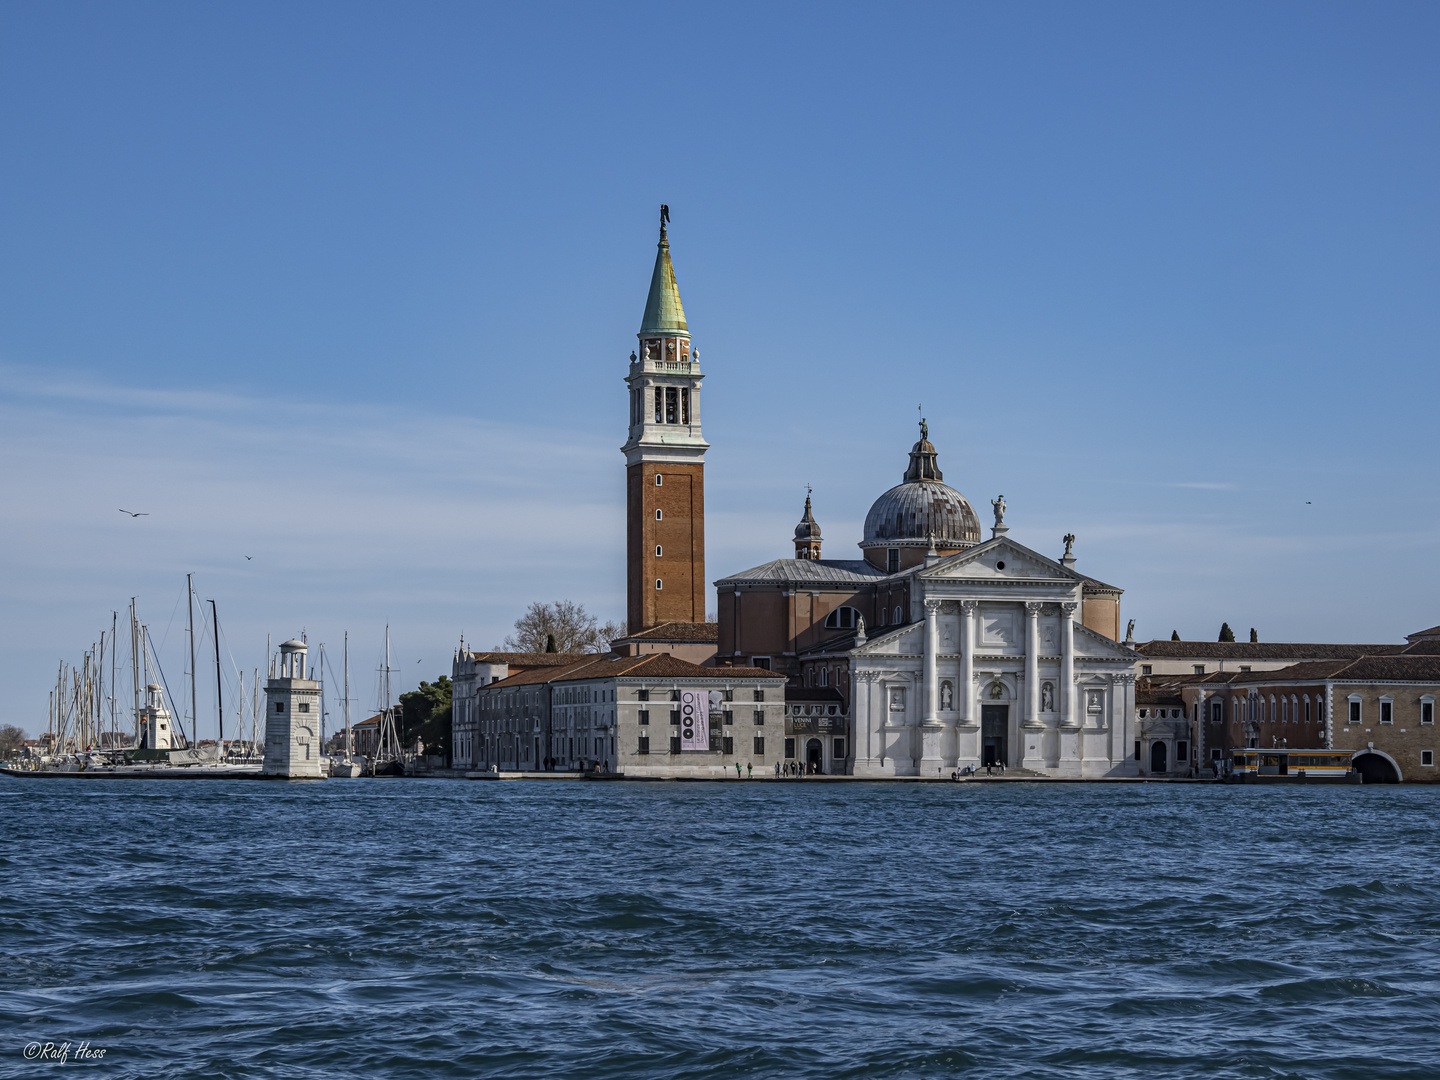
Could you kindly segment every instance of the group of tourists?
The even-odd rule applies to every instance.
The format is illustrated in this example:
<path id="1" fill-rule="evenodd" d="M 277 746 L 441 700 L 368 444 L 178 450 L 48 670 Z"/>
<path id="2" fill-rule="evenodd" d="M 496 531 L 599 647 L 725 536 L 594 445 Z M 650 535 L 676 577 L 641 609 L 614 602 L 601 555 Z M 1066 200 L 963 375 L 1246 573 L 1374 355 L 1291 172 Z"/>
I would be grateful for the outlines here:
<path id="1" fill-rule="evenodd" d="M 780 777 L 799 777 L 807 775 L 817 775 L 821 772 L 817 763 L 805 763 L 797 761 L 789 761 L 782 763 L 777 761 L 775 765 L 775 776 Z"/>
<path id="2" fill-rule="evenodd" d="M 959 780 L 977 774 L 978 770 L 976 766 L 972 764 L 967 765 L 952 772 L 951 780 Z M 1005 775 L 1005 766 L 1003 761 L 996 760 L 992 762 L 987 762 L 984 767 L 986 775 Z"/>

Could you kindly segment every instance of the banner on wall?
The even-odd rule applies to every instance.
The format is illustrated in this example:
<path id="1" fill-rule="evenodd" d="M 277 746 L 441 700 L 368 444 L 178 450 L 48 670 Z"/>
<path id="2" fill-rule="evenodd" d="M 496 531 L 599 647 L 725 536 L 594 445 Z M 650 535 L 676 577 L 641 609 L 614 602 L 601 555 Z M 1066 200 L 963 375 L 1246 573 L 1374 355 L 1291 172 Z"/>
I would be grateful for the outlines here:
<path id="1" fill-rule="evenodd" d="M 709 696 L 706 690 L 682 690 L 680 705 L 681 737 L 681 751 L 703 750 L 707 752 L 710 748 L 709 709 Z"/>

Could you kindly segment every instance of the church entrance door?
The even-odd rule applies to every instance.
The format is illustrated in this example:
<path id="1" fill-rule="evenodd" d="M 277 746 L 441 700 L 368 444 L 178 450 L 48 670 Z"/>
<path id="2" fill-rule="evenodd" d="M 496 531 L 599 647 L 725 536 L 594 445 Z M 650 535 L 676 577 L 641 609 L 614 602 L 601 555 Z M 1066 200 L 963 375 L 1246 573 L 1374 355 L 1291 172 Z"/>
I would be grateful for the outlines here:
<path id="1" fill-rule="evenodd" d="M 823 749 L 819 739 L 811 738 L 806 745 L 807 772 L 818 775 L 822 772 L 823 760 Z"/>
<path id="2" fill-rule="evenodd" d="M 1151 752 L 1150 773 L 1155 774 L 1160 774 L 1167 771 L 1167 752 L 1165 743 L 1157 741 L 1152 744 Z"/>
<path id="3" fill-rule="evenodd" d="M 1008 705 L 982 705 L 982 766 L 987 766 L 1008 764 L 1007 736 L 1008 732 Z"/>

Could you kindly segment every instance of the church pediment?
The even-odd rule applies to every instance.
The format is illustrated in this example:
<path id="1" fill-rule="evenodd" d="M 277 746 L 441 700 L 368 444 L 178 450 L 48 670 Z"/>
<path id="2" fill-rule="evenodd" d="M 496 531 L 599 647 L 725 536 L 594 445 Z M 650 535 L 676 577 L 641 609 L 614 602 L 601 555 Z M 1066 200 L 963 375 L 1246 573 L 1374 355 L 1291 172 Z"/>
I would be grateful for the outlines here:
<path id="1" fill-rule="evenodd" d="M 870 636 L 865 643 L 856 647 L 855 652 L 867 656 L 902 655 L 914 655 L 923 651 L 923 623 L 913 623 L 893 630 Z"/>
<path id="2" fill-rule="evenodd" d="M 919 572 L 918 577 L 928 581 L 963 580 L 1006 580 L 1049 581 L 1069 584 L 1085 580 L 1083 576 L 1005 536 L 948 557 Z"/>
<path id="3" fill-rule="evenodd" d="M 1114 641 L 1104 635 L 1092 630 L 1077 622 L 1074 627 L 1073 640 L 1076 657 L 1103 660 L 1120 660 L 1130 664 L 1141 659 L 1140 654 L 1120 643 Z"/>

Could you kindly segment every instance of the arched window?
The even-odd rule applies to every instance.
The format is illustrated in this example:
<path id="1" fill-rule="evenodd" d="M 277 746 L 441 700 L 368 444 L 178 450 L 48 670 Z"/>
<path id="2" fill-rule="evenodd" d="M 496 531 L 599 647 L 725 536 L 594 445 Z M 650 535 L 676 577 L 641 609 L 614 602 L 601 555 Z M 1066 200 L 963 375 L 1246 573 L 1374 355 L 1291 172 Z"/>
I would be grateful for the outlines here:
<path id="1" fill-rule="evenodd" d="M 657 508 L 655 512 L 655 520 L 663 520 L 663 509 Z"/>
<path id="2" fill-rule="evenodd" d="M 819 671 L 819 684 L 822 688 L 828 686 L 828 669 L 822 667 Z"/>
<path id="3" fill-rule="evenodd" d="M 900 625 L 903 621 L 902 610 L 900 606 L 897 605 L 894 609 L 894 625 Z"/>
<path id="4" fill-rule="evenodd" d="M 655 486 L 663 486 L 663 479 L 662 474 L 658 473 L 655 476 Z"/>
<path id="5" fill-rule="evenodd" d="M 656 579 L 655 584 L 655 588 L 657 591 L 662 590 L 663 587 L 661 579 Z"/>
<path id="6" fill-rule="evenodd" d="M 829 613 L 824 624 L 825 628 L 832 629 L 848 629 L 856 627 L 860 613 L 851 606 L 842 606 Z"/>
<path id="7" fill-rule="evenodd" d="M 661 545 L 656 545 L 655 552 L 655 557 L 662 557 L 663 553 L 663 549 Z"/>

